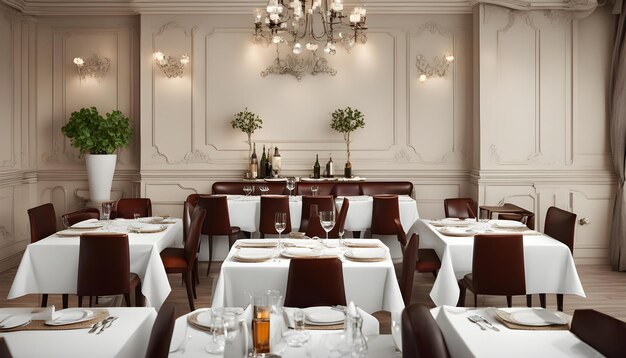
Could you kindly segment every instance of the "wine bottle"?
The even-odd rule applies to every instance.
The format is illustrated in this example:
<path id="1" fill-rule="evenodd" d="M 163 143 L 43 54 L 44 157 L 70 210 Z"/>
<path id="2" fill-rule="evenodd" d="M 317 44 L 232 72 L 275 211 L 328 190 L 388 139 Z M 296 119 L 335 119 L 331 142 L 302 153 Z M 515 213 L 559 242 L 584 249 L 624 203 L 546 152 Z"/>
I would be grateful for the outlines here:
<path id="1" fill-rule="evenodd" d="M 266 166 L 266 178 L 271 178 L 273 177 L 272 164 L 271 152 L 270 149 L 272 148 L 268 148 Z"/>
<path id="2" fill-rule="evenodd" d="M 313 169 L 313 176 L 315 179 L 319 179 L 320 177 L 320 166 L 318 156 L 316 153 L 316 160 Z"/>
<path id="3" fill-rule="evenodd" d="M 258 163 L 256 151 L 256 145 L 254 142 L 254 147 L 253 152 L 250 159 L 250 167 L 249 169 L 251 173 L 251 178 L 253 179 L 257 178 L 258 170 Z"/>
<path id="4" fill-rule="evenodd" d="M 329 160 L 326 165 L 326 176 L 330 178 L 333 177 L 334 177 L 334 164 L 332 159 L 332 155 L 329 154 Z"/>
<path id="5" fill-rule="evenodd" d="M 272 164 L 273 170 L 277 172 L 277 173 L 280 172 L 280 171 L 282 167 L 282 159 L 277 147 L 275 147 L 274 150 L 274 154 L 272 158 Z"/>
<path id="6" fill-rule="evenodd" d="M 262 179 L 265 178 L 266 178 L 266 165 L 267 159 L 265 149 L 265 145 L 263 145 L 262 157 L 261 158 L 259 165 L 259 173 L 258 177 Z"/>

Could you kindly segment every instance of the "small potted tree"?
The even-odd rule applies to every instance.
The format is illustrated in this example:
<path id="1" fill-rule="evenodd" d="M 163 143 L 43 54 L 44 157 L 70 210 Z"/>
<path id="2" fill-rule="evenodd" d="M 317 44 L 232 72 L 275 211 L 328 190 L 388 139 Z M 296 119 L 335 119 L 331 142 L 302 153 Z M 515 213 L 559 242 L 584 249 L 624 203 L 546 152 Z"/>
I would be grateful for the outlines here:
<path id="1" fill-rule="evenodd" d="M 352 166 L 350 160 L 350 134 L 357 129 L 364 127 L 364 115 L 358 110 L 348 107 L 344 109 L 337 109 L 332 113 L 331 128 L 343 134 L 347 149 L 347 161 L 344 170 L 344 176 L 348 178 L 352 177 Z"/>
<path id="2" fill-rule="evenodd" d="M 252 149 L 252 144 L 251 137 L 255 130 L 263 128 L 262 127 L 263 122 L 258 115 L 248 111 L 246 107 L 243 111 L 236 113 L 230 123 L 233 129 L 238 129 L 247 134 L 248 139 L 247 141 L 249 148 L 248 157 L 252 156 L 251 155 Z"/>
<path id="3" fill-rule="evenodd" d="M 106 118 L 99 114 L 96 107 L 82 109 L 72 113 L 66 125 L 61 128 L 62 133 L 71 140 L 71 145 L 80 150 L 80 155 L 85 157 L 89 183 L 90 200 L 96 202 L 110 200 L 110 195 L 117 155 L 113 153 L 118 149 L 128 145 L 133 132 L 130 119 L 122 114 L 118 109 L 106 114 Z"/>

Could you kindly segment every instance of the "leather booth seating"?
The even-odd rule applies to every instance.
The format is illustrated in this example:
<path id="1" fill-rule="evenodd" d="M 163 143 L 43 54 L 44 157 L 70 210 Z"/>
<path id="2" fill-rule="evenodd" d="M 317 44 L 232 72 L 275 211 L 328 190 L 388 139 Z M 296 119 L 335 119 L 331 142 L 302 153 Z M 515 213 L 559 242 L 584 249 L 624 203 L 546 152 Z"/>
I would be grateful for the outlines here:
<path id="1" fill-rule="evenodd" d="M 407 195 L 411 196 L 413 191 L 413 184 L 410 182 L 379 182 L 369 181 L 348 182 L 326 181 L 306 181 L 302 182 L 297 182 L 293 194 L 298 195 L 312 195 L 311 187 L 316 186 L 318 187 L 317 195 L 347 196 L 392 194 L 393 195 Z M 280 194 L 285 195 L 289 194 L 285 182 L 245 181 L 240 181 L 236 182 L 215 182 L 212 187 L 212 194 L 244 194 L 243 187 L 247 185 L 256 185 L 254 195 L 260 195 L 261 193 L 258 187 L 263 184 L 269 188 L 268 194 Z"/>

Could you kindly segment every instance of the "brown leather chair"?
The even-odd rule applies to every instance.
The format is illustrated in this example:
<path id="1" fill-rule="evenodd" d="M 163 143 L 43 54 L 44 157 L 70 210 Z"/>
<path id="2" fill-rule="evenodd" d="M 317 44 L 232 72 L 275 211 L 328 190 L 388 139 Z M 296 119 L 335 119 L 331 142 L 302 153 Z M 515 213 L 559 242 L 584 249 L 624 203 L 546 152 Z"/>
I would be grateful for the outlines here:
<path id="1" fill-rule="evenodd" d="M 501 235 L 476 235 L 474 239 L 472 271 L 459 281 L 460 293 L 458 306 L 464 307 L 466 288 L 474 293 L 474 303 L 476 308 L 478 294 L 497 295 L 506 295 L 508 307 L 512 307 L 512 295 L 526 295 L 524 260 L 523 241 L 523 235 L 515 235 L 503 234 Z"/>
<path id="2" fill-rule="evenodd" d="M 307 229 L 304 234 L 308 237 L 314 237 L 316 236 L 321 238 L 325 238 L 326 233 L 321 225 L 319 218 L 319 214 L 318 207 L 315 203 L 309 207 L 309 217 L 308 222 Z M 330 238 L 330 232 L 329 235 Z"/>
<path id="3" fill-rule="evenodd" d="M 30 225 L 31 243 L 34 243 L 42 239 L 57 233 L 57 220 L 55 210 L 52 203 L 47 203 L 27 210 L 29 218 Z M 68 294 L 62 294 L 62 302 L 63 308 L 68 308 Z M 42 298 L 41 307 L 47 307 L 48 294 L 42 294 Z"/>
<path id="4" fill-rule="evenodd" d="M 476 204 L 474 200 L 470 198 L 449 198 L 444 200 L 444 209 L 446 218 L 458 218 L 462 219 L 471 218 L 476 218 L 476 214 L 477 210 Z"/>
<path id="5" fill-rule="evenodd" d="M 175 305 L 168 303 L 164 303 L 158 312 L 157 317 L 152 328 L 151 333 L 146 352 L 145 358 L 167 358 L 169 355 L 169 351 L 174 328 L 175 325 L 176 313 Z"/>
<path id="6" fill-rule="evenodd" d="M 371 226 L 371 235 L 397 235 L 397 230 L 393 219 L 400 219 L 398 199 L 397 195 L 379 195 L 373 197 L 373 204 Z"/>
<path id="7" fill-rule="evenodd" d="M 317 196 L 310 196 L 306 195 L 302 197 L 302 206 L 301 221 L 299 231 L 306 232 L 309 224 L 310 210 L 311 205 L 317 205 L 318 212 L 322 211 L 326 211 L 335 210 L 335 206 L 334 199 L 332 195 Z"/>
<path id="8" fill-rule="evenodd" d="M 296 307 L 303 308 L 317 306 L 346 305 L 346 301 L 343 274 L 342 263 L 338 258 L 292 258 L 290 261 L 284 305 L 288 307 Z"/>
<path id="9" fill-rule="evenodd" d="M 228 236 L 229 244 L 229 248 L 231 248 L 240 233 L 240 228 L 231 226 L 229 216 L 228 205 L 226 196 L 222 195 L 213 196 L 201 195 L 197 197 L 196 206 L 204 208 L 207 211 L 201 233 L 208 236 L 209 250 L 209 261 L 207 271 L 207 275 L 208 277 L 212 261 L 213 247 L 213 236 Z"/>
<path id="10" fill-rule="evenodd" d="M 594 310 L 588 309 L 574 310 L 570 331 L 583 341 L 608 358 L 623 358 L 626 354 L 626 323 L 615 318 Z"/>
<path id="11" fill-rule="evenodd" d="M 415 304 L 406 307 L 402 314 L 402 357 L 407 358 L 446 358 L 450 357 L 445 340 L 435 320 L 426 306 L 419 304 Z"/>
<path id="12" fill-rule="evenodd" d="M 189 305 L 191 311 L 195 310 L 193 298 L 197 297 L 195 285 L 197 271 L 193 269 L 196 266 L 199 242 L 201 231 L 205 220 L 206 210 L 198 205 L 193 212 L 188 235 L 184 248 L 167 248 L 162 251 L 160 255 L 167 273 L 182 273 L 186 286 Z"/>
<path id="13" fill-rule="evenodd" d="M 574 242 L 574 238 L 577 215 L 553 206 L 548 209 L 546 216 L 544 227 L 544 233 L 549 236 L 567 245 L 573 256 Z M 557 294 L 557 308 L 559 311 L 563 311 L 563 304 L 564 298 L 563 294 Z M 546 308 L 546 295 L 542 293 L 543 294 L 539 294 L 541 307 Z M 532 299 L 528 298 L 529 302 Z"/>
<path id="14" fill-rule="evenodd" d="M 413 184 L 410 182 L 361 182 L 360 185 L 362 195 L 369 195 L 371 196 L 384 194 L 393 195 L 411 195 L 413 190 Z"/>
<path id="15" fill-rule="evenodd" d="M 435 250 L 431 249 L 418 249 L 414 270 L 415 270 L 421 273 L 432 273 L 436 278 L 438 270 L 441 268 L 441 262 Z M 400 243 L 403 254 L 407 243 L 406 235 L 399 219 L 394 219 L 394 223 L 396 227 L 398 239 Z M 419 246 L 419 235 L 416 238 L 416 246 Z"/>
<path id="16" fill-rule="evenodd" d="M 360 185 L 357 183 L 336 183 L 333 188 L 332 193 L 333 196 L 356 196 L 363 195 L 361 189 Z"/>
<path id="17" fill-rule="evenodd" d="M 96 208 L 84 208 L 79 210 L 69 213 L 62 215 L 62 219 L 67 219 L 67 222 L 70 226 L 83 221 L 91 219 L 100 219 L 100 211 Z"/>
<path id="18" fill-rule="evenodd" d="M 13 357 L 11 353 L 10 349 L 9 349 L 4 337 L 0 337 L 0 357 L 3 358 L 11 358 Z"/>
<path id="19" fill-rule="evenodd" d="M 417 254 L 419 242 L 419 237 L 417 234 L 413 234 L 403 253 L 402 272 L 399 284 L 402 296 L 405 306 L 407 306 L 411 303 L 413 283 L 415 268 L 415 263 L 417 259 Z"/>
<path id="20" fill-rule="evenodd" d="M 263 238 L 265 234 L 278 234 L 275 228 L 275 213 L 280 212 L 286 212 L 286 227 L 284 232 L 288 233 L 292 231 L 289 204 L 289 196 L 261 196 L 260 205 L 260 214 L 259 231 L 262 238 Z"/>
<path id="21" fill-rule="evenodd" d="M 347 213 L 349 209 L 349 198 L 343 198 L 342 205 L 338 214 L 336 218 L 336 222 L 335 226 L 329 233 L 329 237 L 335 238 L 339 237 L 339 232 L 343 232 L 345 227 L 345 222 L 347 217 Z"/>
<path id="22" fill-rule="evenodd" d="M 141 217 L 148 217 L 152 216 L 152 211 L 151 200 L 148 198 L 123 198 L 119 199 L 116 205 L 115 213 L 111 218 L 117 218 L 134 219 L 134 213 L 138 212 Z"/>
<path id="23" fill-rule="evenodd" d="M 135 306 L 143 306 L 143 296 L 141 292 L 141 281 L 137 274 L 130 272 L 130 259 L 128 239 L 127 234 L 97 232 L 99 233 L 83 233 L 80 237 L 79 262 L 77 284 L 78 306 L 82 307 L 82 296 L 89 296 L 91 305 L 91 296 L 97 296 L 123 294 L 127 306 L 131 306 L 130 292 L 135 289 Z"/>

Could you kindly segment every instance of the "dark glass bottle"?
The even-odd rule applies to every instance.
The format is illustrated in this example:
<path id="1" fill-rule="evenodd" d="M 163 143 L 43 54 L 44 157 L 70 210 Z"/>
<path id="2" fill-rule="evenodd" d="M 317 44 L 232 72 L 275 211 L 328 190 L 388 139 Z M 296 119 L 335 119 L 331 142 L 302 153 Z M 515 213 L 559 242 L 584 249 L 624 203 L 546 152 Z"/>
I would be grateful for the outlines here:
<path id="1" fill-rule="evenodd" d="M 263 149 L 262 156 L 259 165 L 259 173 L 258 178 L 262 178 L 260 179 L 266 178 L 266 168 L 267 160 L 265 148 L 265 144 L 263 147 Z"/>
<path id="2" fill-rule="evenodd" d="M 250 159 L 250 167 L 249 169 L 251 173 L 251 176 L 253 179 L 257 177 L 258 171 L 258 163 L 256 151 L 256 144 L 254 144 L 254 147 L 253 152 Z"/>
<path id="3" fill-rule="evenodd" d="M 268 148 L 266 164 L 266 178 L 271 178 L 273 177 L 271 152 L 270 151 L 271 148 Z"/>
<path id="4" fill-rule="evenodd" d="M 315 179 L 319 179 L 320 177 L 320 166 L 318 156 L 316 153 L 316 160 L 313 169 L 313 176 Z"/>

